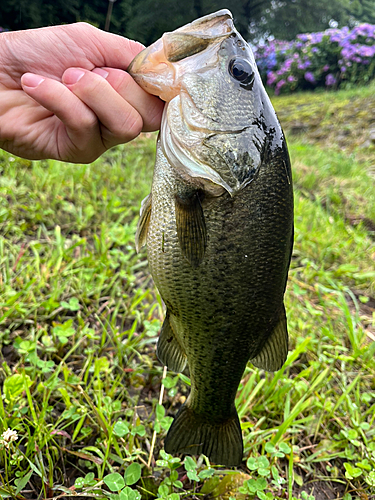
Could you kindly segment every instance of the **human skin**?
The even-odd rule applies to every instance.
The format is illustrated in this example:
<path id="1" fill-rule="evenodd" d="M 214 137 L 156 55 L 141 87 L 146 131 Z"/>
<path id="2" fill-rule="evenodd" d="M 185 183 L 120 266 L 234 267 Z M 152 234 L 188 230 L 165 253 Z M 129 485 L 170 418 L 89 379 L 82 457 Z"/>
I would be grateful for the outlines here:
<path id="1" fill-rule="evenodd" d="M 104 32 L 86 23 L 70 24 L 16 32 L 5 32 L 0 34 L 0 148 L 19 156 L 30 159 L 54 159 L 77 163 L 91 163 L 110 147 L 133 140 L 140 132 L 158 130 L 164 103 L 159 98 L 149 95 L 135 83 L 126 70 L 133 57 L 144 48 L 141 44 L 113 34 Z"/>

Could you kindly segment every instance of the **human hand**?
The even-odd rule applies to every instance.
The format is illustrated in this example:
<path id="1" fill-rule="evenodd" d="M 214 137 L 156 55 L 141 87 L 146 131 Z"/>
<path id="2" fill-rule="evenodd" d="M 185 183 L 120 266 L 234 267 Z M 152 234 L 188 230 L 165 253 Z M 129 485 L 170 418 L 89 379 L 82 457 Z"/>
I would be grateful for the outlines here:
<path id="1" fill-rule="evenodd" d="M 42 159 L 49 158 L 78 163 L 88 163 L 93 161 L 105 151 L 117 144 L 132 140 L 142 131 L 151 131 L 159 129 L 163 104 L 158 98 L 143 91 L 125 71 L 134 56 L 144 47 L 140 44 L 116 35 L 104 32 L 86 23 L 74 24 L 0 34 L 0 148 L 19 156 L 31 159 Z"/>

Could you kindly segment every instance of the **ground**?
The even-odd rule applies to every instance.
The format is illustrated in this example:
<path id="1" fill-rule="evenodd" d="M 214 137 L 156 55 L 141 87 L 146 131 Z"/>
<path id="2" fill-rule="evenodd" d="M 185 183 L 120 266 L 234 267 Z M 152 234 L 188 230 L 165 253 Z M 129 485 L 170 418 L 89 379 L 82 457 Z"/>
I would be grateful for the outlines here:
<path id="1" fill-rule="evenodd" d="M 0 446 L 0 492 L 3 498 L 65 498 L 76 493 L 90 497 L 133 498 L 209 498 L 328 499 L 375 498 L 375 246 L 374 86 L 336 92 L 307 93 L 272 98 L 289 143 L 295 184 L 295 243 L 286 297 L 291 352 L 283 369 L 271 375 L 248 365 L 239 389 L 236 402 L 243 430 L 245 449 L 242 467 L 228 471 L 210 464 L 202 457 L 193 460 L 165 455 L 162 445 L 167 427 L 189 391 L 189 377 L 168 373 L 164 381 L 163 405 L 158 404 L 163 371 L 155 356 L 155 347 L 163 316 L 163 305 L 149 275 L 145 252 L 135 253 L 134 236 L 141 200 L 149 193 L 155 150 L 155 134 L 145 134 L 130 144 L 115 148 L 91 165 L 67 165 L 54 161 L 30 162 L 0 152 L 0 319 L 1 365 L 0 434 L 9 428 L 17 432 L 17 439 Z M 157 438 L 152 451 L 153 433 Z"/>

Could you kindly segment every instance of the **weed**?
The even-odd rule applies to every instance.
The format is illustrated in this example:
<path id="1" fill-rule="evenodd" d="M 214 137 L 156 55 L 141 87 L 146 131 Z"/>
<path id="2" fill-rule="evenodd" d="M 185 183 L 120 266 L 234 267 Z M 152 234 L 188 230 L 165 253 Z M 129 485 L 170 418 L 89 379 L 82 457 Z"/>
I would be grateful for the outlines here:
<path id="1" fill-rule="evenodd" d="M 291 349 L 285 366 L 273 375 L 248 366 L 240 384 L 236 402 L 244 437 L 244 462 L 242 470 L 226 470 L 210 464 L 205 457 L 173 457 L 162 451 L 162 441 L 178 408 L 185 400 L 190 381 L 186 375 L 166 374 L 162 381 L 163 397 L 159 398 L 163 371 L 155 356 L 155 346 L 163 318 L 163 305 L 149 275 L 144 253 L 135 254 L 134 235 L 141 199 L 148 194 L 155 150 L 154 136 L 144 136 L 130 144 L 112 150 L 90 166 L 66 165 L 56 161 L 28 162 L 0 151 L 0 337 L 2 352 L 0 375 L 2 394 L 0 401 L 0 491 L 1 497 L 46 498 L 75 495 L 117 499 L 156 498 L 173 500 L 209 495 L 215 498 L 314 499 L 316 484 L 323 484 L 328 496 L 346 499 L 375 495 L 375 388 L 374 239 L 368 220 L 374 220 L 374 190 L 369 160 L 371 151 L 348 143 L 344 152 L 311 135 L 316 112 L 325 113 L 325 125 L 333 125 L 334 109 L 339 121 L 345 119 L 347 102 L 365 103 L 371 96 L 369 88 L 330 94 L 330 104 L 324 94 L 277 98 L 275 102 L 288 129 L 298 113 L 311 126 L 305 138 L 290 138 L 289 143 L 295 168 L 296 237 L 286 298 Z"/>

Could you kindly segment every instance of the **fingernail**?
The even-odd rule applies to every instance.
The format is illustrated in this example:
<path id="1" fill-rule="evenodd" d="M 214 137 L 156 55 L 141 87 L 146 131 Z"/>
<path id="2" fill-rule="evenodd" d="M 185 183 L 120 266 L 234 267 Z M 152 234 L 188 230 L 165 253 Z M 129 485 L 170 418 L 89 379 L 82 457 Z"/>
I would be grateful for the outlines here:
<path id="1" fill-rule="evenodd" d="M 21 80 L 22 84 L 23 85 L 27 87 L 35 88 L 46 79 L 40 76 L 31 73 L 27 73 L 23 75 Z"/>
<path id="2" fill-rule="evenodd" d="M 63 75 L 62 80 L 64 84 L 71 85 L 76 83 L 83 77 L 85 73 L 84 71 L 77 68 L 68 68 Z"/>
<path id="3" fill-rule="evenodd" d="M 104 78 L 107 78 L 109 74 L 108 72 L 101 68 L 96 68 L 92 70 L 92 72 L 97 74 Z"/>

